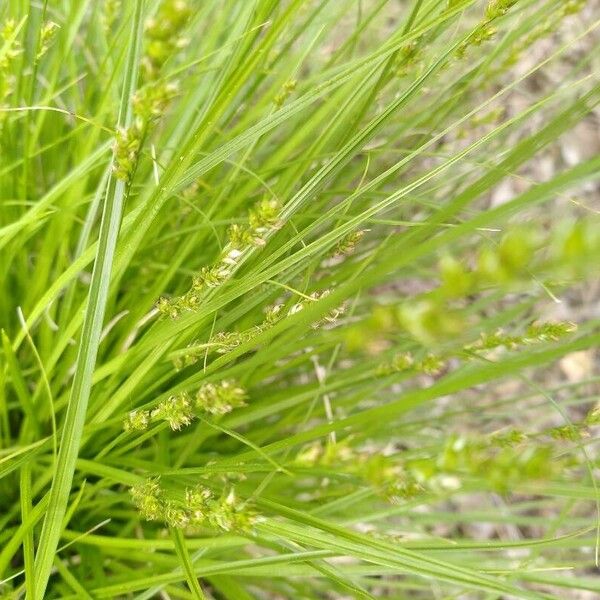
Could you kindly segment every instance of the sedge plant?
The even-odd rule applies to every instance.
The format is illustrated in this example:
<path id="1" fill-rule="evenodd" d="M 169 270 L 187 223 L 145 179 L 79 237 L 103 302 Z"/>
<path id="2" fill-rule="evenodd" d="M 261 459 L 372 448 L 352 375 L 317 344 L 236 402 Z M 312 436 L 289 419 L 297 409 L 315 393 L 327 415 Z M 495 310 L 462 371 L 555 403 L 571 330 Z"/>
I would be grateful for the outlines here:
<path id="1" fill-rule="evenodd" d="M 5 0 L 0 6 L 0 326 L 0 598 L 202 598 L 218 600 L 352 598 L 578 598 L 578 592 L 598 593 L 598 503 L 596 438 L 600 421 L 593 353 L 600 337 L 597 311 L 585 309 L 596 298 L 600 242 L 597 196 L 600 161 L 597 151 L 563 157 L 561 148 L 598 119 L 598 3 L 591 0 L 98 0 Z"/>

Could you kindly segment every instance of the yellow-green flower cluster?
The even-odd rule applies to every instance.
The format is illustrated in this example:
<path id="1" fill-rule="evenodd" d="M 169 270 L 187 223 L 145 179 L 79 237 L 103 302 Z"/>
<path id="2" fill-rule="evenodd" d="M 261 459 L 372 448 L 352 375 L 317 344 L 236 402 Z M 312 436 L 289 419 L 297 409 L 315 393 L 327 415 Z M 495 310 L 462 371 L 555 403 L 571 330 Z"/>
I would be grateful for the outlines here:
<path id="1" fill-rule="evenodd" d="M 211 344 L 214 344 L 217 353 L 226 353 L 234 349 L 243 343 L 249 341 L 282 319 L 302 311 L 306 306 L 326 297 L 330 294 L 330 290 L 324 290 L 321 292 L 314 292 L 307 296 L 302 298 L 286 311 L 284 304 L 276 304 L 268 307 L 265 312 L 265 318 L 262 323 L 242 332 L 221 332 L 215 335 L 211 340 Z M 311 327 L 318 328 L 324 325 L 335 323 L 345 311 L 345 305 L 343 304 L 338 307 L 331 310 L 323 317 L 312 323 Z"/>
<path id="2" fill-rule="evenodd" d="M 294 461 L 297 465 L 305 467 L 324 466 L 335 466 L 345 464 L 355 464 L 361 460 L 361 454 L 349 444 L 350 440 L 348 439 L 340 442 L 323 444 L 319 441 L 314 442 L 303 447 L 296 456 Z"/>
<path id="3" fill-rule="evenodd" d="M 361 241 L 364 236 L 366 232 L 365 230 L 359 230 L 349 234 L 339 241 L 335 248 L 334 255 L 337 256 L 347 256 L 352 254 L 355 252 L 357 244 Z"/>
<path id="4" fill-rule="evenodd" d="M 595 426 L 600 425 L 600 404 L 590 410 L 585 419 L 585 424 L 589 426 Z"/>
<path id="5" fill-rule="evenodd" d="M 377 374 L 383 376 L 408 371 L 413 371 L 416 373 L 421 373 L 432 376 L 438 375 L 446 369 L 447 365 L 447 360 L 430 352 L 420 360 L 416 360 L 410 352 L 397 353 L 389 362 L 384 363 L 378 367 Z"/>
<path id="6" fill-rule="evenodd" d="M 564 21 L 564 19 L 581 11 L 586 4 L 587 0 L 564 0 L 554 6 L 546 16 L 537 23 L 523 36 L 516 40 L 511 50 L 503 61 L 498 64 L 497 73 L 516 64 L 524 52 L 534 44 L 541 39 L 552 36 Z"/>
<path id="7" fill-rule="evenodd" d="M 528 440 L 533 440 L 542 436 L 548 437 L 554 440 L 572 442 L 577 442 L 582 439 L 590 436 L 589 428 L 600 423 L 600 410 L 596 406 L 586 417 L 583 421 L 570 423 L 564 425 L 553 427 L 539 433 L 528 433 L 514 429 L 507 432 L 492 435 L 492 442 L 500 446 L 512 446 L 520 444 Z"/>
<path id="8" fill-rule="evenodd" d="M 440 374 L 447 368 L 449 359 L 453 358 L 464 358 L 464 350 L 468 352 L 467 357 L 479 352 L 487 352 L 502 348 L 513 350 L 525 345 L 556 342 L 576 331 L 577 325 L 571 322 L 539 322 L 528 326 L 523 334 L 507 334 L 501 328 L 492 333 L 483 332 L 478 340 L 461 348 L 447 351 L 444 355 L 430 353 L 418 360 L 409 352 L 398 353 L 390 360 L 381 364 L 376 371 L 378 375 L 383 376 L 410 371 L 434 376 Z"/>
<path id="9" fill-rule="evenodd" d="M 550 13 L 536 24 L 523 36 L 516 40 L 510 52 L 495 72 L 500 72 L 516 64 L 525 51 L 526 51 L 534 44 L 541 39 L 552 36 L 561 25 L 565 18 L 581 11 L 585 5 L 587 0 L 564 0 L 558 3 Z"/>
<path id="10" fill-rule="evenodd" d="M 7 19 L 0 28 L 0 38 L 2 41 L 2 52 L 0 55 L 0 70 L 4 71 L 8 69 L 14 59 L 20 55 L 22 51 L 21 43 L 16 39 L 17 31 L 17 25 L 14 19 Z"/>
<path id="11" fill-rule="evenodd" d="M 128 432 L 138 432 L 146 430 L 151 423 L 161 421 L 166 421 L 173 430 L 180 430 L 181 428 L 190 424 L 194 418 L 194 414 L 190 397 L 187 391 L 177 395 L 173 395 L 160 402 L 155 409 L 149 410 L 134 410 L 129 413 L 124 422 L 124 429 Z"/>
<path id="12" fill-rule="evenodd" d="M 164 504 L 163 512 L 164 514 L 163 518 L 167 525 L 173 528 L 182 529 L 186 528 L 190 523 L 190 517 L 188 512 L 184 508 L 173 501 L 168 500 Z"/>
<path id="13" fill-rule="evenodd" d="M 559 340 L 577 330 L 577 326 L 574 322 L 565 321 L 563 322 L 549 322 L 535 323 L 529 326 L 524 337 L 524 343 L 533 343 L 553 341 L 554 342 Z"/>
<path id="14" fill-rule="evenodd" d="M 173 359 L 174 367 L 179 370 L 192 365 L 196 364 L 201 357 L 211 350 L 219 354 L 225 354 L 233 350 L 242 344 L 252 339 L 265 329 L 273 324 L 265 322 L 240 332 L 219 332 L 211 337 L 208 343 L 197 346 L 193 344 L 188 347 L 184 353 L 180 354 Z"/>
<path id="15" fill-rule="evenodd" d="M 215 528 L 220 529 L 226 532 L 237 531 L 247 531 L 256 520 L 256 516 L 247 506 L 240 502 L 233 488 L 229 492 L 220 499 L 212 503 L 210 511 L 207 516 L 208 523 Z"/>
<path id="16" fill-rule="evenodd" d="M 144 483 L 134 486 L 130 490 L 133 502 L 144 519 L 151 521 L 161 521 L 173 528 L 182 529 L 189 527 L 198 527 L 209 526 L 225 532 L 248 530 L 256 520 L 256 515 L 248 506 L 237 497 L 233 488 L 229 489 L 220 498 L 215 498 L 211 490 L 200 485 L 187 489 L 183 498 L 169 497 L 168 493 L 160 486 L 157 479 L 148 479 Z"/>
<path id="17" fill-rule="evenodd" d="M 398 60 L 398 65 L 396 69 L 396 75 L 399 77 L 404 77 L 415 71 L 415 67 L 418 67 L 423 53 L 422 49 L 423 39 L 419 38 L 411 41 L 400 49 Z"/>
<path id="18" fill-rule="evenodd" d="M 169 299 L 164 297 L 158 300 L 157 307 L 160 313 L 174 319 L 180 316 L 183 312 L 196 310 L 199 305 L 203 295 L 208 289 L 219 287 L 229 279 L 239 264 L 246 251 L 251 247 L 264 247 L 268 235 L 280 227 L 281 223 L 280 218 L 281 206 L 275 199 L 264 199 L 249 211 L 248 224 L 244 227 L 238 224 L 232 225 L 228 231 L 228 241 L 214 265 L 204 267 L 193 279 L 191 288 L 181 296 Z"/>
<path id="19" fill-rule="evenodd" d="M 497 31 L 492 25 L 494 21 L 503 16 L 516 4 L 518 0 L 490 0 L 486 8 L 484 17 L 481 22 L 477 25 L 465 41 L 461 44 L 457 50 L 457 57 L 463 58 L 470 46 L 479 46 L 492 39 Z"/>
<path id="20" fill-rule="evenodd" d="M 150 413 L 149 411 L 139 410 L 132 410 L 128 415 L 124 423 L 124 428 L 126 432 L 137 432 L 146 430 L 150 424 L 151 420 Z"/>
<path id="21" fill-rule="evenodd" d="M 281 225 L 280 217 L 281 209 L 280 203 L 274 199 L 264 199 L 251 209 L 249 213 L 247 234 L 252 239 L 254 244 L 260 246 L 266 244 L 265 236 L 271 232 L 277 230 Z M 231 235 L 231 243 L 235 246 L 237 241 Z M 239 245 L 243 245 L 243 240 L 240 240 Z"/>
<path id="22" fill-rule="evenodd" d="M 170 102 L 177 94 L 179 89 L 177 82 L 152 82 L 145 85 L 136 92 L 132 100 L 134 112 L 136 116 L 138 129 L 143 129 L 144 125 L 150 121 L 159 118 L 164 112 Z"/>
<path id="23" fill-rule="evenodd" d="M 230 331 L 232 332 L 219 332 L 212 337 L 210 343 L 215 345 L 215 351 L 219 354 L 224 354 L 233 350 L 244 343 L 249 341 L 258 335 L 265 327 L 258 325 L 240 332 Z"/>
<path id="24" fill-rule="evenodd" d="M 413 477 L 402 470 L 400 470 L 388 476 L 388 480 L 382 491 L 385 497 L 391 502 L 395 504 L 415 498 L 424 492 L 427 489 Z"/>
<path id="25" fill-rule="evenodd" d="M 121 0 L 105 0 L 104 7 L 101 19 L 103 28 L 105 32 L 111 31 L 113 26 L 120 14 L 122 6 Z"/>
<path id="26" fill-rule="evenodd" d="M 402 352 L 394 355 L 390 361 L 381 364 L 378 368 L 377 373 L 382 376 L 407 371 L 414 369 L 415 361 L 413 355 L 409 352 Z"/>
<path id="27" fill-rule="evenodd" d="M 114 158 L 113 167 L 114 176 L 118 179 L 128 183 L 134 171 L 141 142 L 140 132 L 137 126 L 132 126 L 128 128 L 122 128 L 117 130 L 113 147 Z"/>
<path id="28" fill-rule="evenodd" d="M 137 508 L 144 519 L 151 521 L 161 519 L 164 513 L 164 502 L 162 498 L 162 491 L 157 479 L 147 479 L 144 483 L 134 486 L 129 490 L 134 504 Z"/>
<path id="29" fill-rule="evenodd" d="M 146 23 L 146 32 L 147 42 L 142 63 L 146 77 L 150 79 L 155 79 L 163 65 L 177 50 L 187 45 L 187 41 L 181 34 L 188 21 L 191 11 L 189 4 L 186 0 L 165 0 L 160 6 L 155 17 L 148 19 Z"/>
<path id="30" fill-rule="evenodd" d="M 552 428 L 548 431 L 548 435 L 554 439 L 558 440 L 575 442 L 580 440 L 583 437 L 587 437 L 587 432 L 584 428 L 574 424 L 570 424 Z"/>
<path id="31" fill-rule="evenodd" d="M 299 301 L 286 310 L 284 304 L 278 303 L 266 308 L 264 321 L 243 331 L 225 331 L 214 334 L 206 344 L 193 343 L 183 353 L 179 353 L 173 360 L 175 368 L 180 369 L 196 364 L 200 358 L 210 351 L 220 354 L 225 354 L 234 350 L 244 343 L 249 342 L 261 333 L 267 330 L 283 318 L 298 313 L 310 304 L 328 296 L 331 291 L 325 290 L 321 292 L 314 292 Z M 311 327 L 315 328 L 336 323 L 345 310 L 345 303 L 331 310 L 323 317 L 312 323 Z M 160 299 L 159 304 L 161 311 L 168 314 L 168 310 L 178 311 L 168 299 Z"/>
<path id="32" fill-rule="evenodd" d="M 136 119 L 134 124 L 125 129 L 118 130 L 115 137 L 113 170 L 116 178 L 126 182 L 130 181 L 136 164 L 142 141 L 145 136 L 149 123 L 162 115 L 168 104 L 177 93 L 177 83 L 158 79 L 162 65 L 182 45 L 182 39 L 179 35 L 190 14 L 190 9 L 186 0 L 166 0 L 160 5 L 156 17 L 149 19 L 146 25 L 146 34 L 147 42 L 142 63 L 144 70 L 146 83 L 135 93 L 132 99 L 133 108 Z"/>
<path id="33" fill-rule="evenodd" d="M 38 51 L 36 57 L 37 61 L 46 53 L 49 48 L 51 44 L 57 29 L 60 28 L 58 24 L 52 21 L 46 21 L 42 26 L 40 32 L 40 37 Z"/>
<path id="34" fill-rule="evenodd" d="M 288 80 L 283 86 L 281 91 L 277 94 L 273 100 L 273 104 L 278 108 L 282 106 L 285 102 L 289 96 L 296 88 L 297 83 L 296 80 Z"/>
<path id="35" fill-rule="evenodd" d="M 492 434 L 491 443 L 500 447 L 512 447 L 523 443 L 528 439 L 528 435 L 520 430 L 510 429 L 510 430 Z"/>
<path id="36" fill-rule="evenodd" d="M 194 418 L 194 414 L 191 401 L 188 394 L 184 392 L 180 394 L 171 396 L 162 402 L 151 412 L 150 416 L 153 421 L 166 421 L 172 430 L 178 430 L 189 425 Z"/>
<path id="37" fill-rule="evenodd" d="M 313 292 L 307 297 L 294 304 L 287 312 L 288 315 L 292 315 L 298 313 L 311 304 L 325 298 L 330 295 L 331 291 L 329 290 L 324 290 L 320 292 Z M 337 322 L 340 316 L 344 314 L 345 310 L 345 304 L 341 304 L 341 305 L 331 310 L 325 315 L 313 323 L 312 323 L 311 327 L 315 329 L 328 324 L 333 324 Z"/>
<path id="38" fill-rule="evenodd" d="M 9 97 L 14 88 L 15 77 L 12 71 L 12 66 L 15 59 L 22 53 L 22 46 L 20 42 L 16 37 L 17 33 L 17 23 L 12 19 L 7 19 L 0 28 L 0 48 L 3 50 L 0 53 L 0 106 L 3 106 L 3 102 Z M 2 119 L 2 113 L 0 113 L 0 119 Z"/>
<path id="39" fill-rule="evenodd" d="M 130 412 L 124 422 L 124 429 L 128 432 L 137 432 L 146 430 L 151 423 L 163 421 L 167 422 L 172 430 L 177 431 L 191 424 L 198 412 L 203 412 L 217 416 L 221 416 L 230 412 L 236 408 L 245 406 L 248 395 L 245 389 L 239 385 L 236 381 L 227 379 L 217 383 L 207 383 L 201 386 L 194 395 L 187 392 L 183 392 L 173 395 L 162 401 L 153 410 L 135 410 Z"/>
<path id="40" fill-rule="evenodd" d="M 486 9 L 485 16 L 488 21 L 491 21 L 505 15 L 513 6 L 517 4 L 518 0 L 490 0 L 490 1 Z"/>
<path id="41" fill-rule="evenodd" d="M 211 511 L 211 504 L 213 500 L 213 493 L 207 488 L 199 485 L 192 488 L 187 488 L 185 495 L 185 505 L 188 511 L 190 524 L 198 525 L 203 524 L 206 520 Z"/>
<path id="42" fill-rule="evenodd" d="M 550 342 L 555 342 L 576 331 L 578 326 L 574 323 L 566 321 L 564 322 L 545 322 L 535 323 L 527 327 L 525 333 L 521 335 L 514 335 L 506 334 L 500 329 L 493 333 L 482 333 L 480 339 L 465 348 L 469 350 L 491 350 L 502 347 L 513 350 L 523 345 L 527 345 Z"/>
<path id="43" fill-rule="evenodd" d="M 225 354 L 235 349 L 241 345 L 250 341 L 274 323 L 263 322 L 246 330 L 240 331 L 219 332 L 212 337 L 209 342 L 214 348 L 216 353 L 221 354 Z"/>
<path id="44" fill-rule="evenodd" d="M 423 483 L 418 481 L 412 473 L 404 467 L 402 463 L 389 457 L 384 456 L 380 454 L 375 454 L 365 459 L 361 468 L 361 474 L 386 500 L 395 504 L 412 499 L 420 495 L 426 491 L 426 487 Z"/>
<path id="45" fill-rule="evenodd" d="M 194 400 L 196 408 L 210 414 L 220 416 L 228 413 L 237 408 L 245 406 L 248 395 L 245 389 L 232 380 L 224 380 L 217 384 L 209 383 L 203 385 L 198 391 Z"/>

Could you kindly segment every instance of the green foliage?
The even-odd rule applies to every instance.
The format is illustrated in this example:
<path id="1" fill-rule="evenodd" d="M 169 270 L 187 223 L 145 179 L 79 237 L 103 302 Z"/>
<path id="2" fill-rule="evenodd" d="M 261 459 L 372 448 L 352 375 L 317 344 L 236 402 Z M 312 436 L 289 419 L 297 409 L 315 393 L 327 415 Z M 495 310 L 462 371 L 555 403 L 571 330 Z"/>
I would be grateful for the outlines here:
<path id="1" fill-rule="evenodd" d="M 0 357 L 0 596 L 8 598 L 299 598 L 561 597 L 576 588 L 598 593 L 598 582 L 583 575 L 594 567 L 598 424 L 593 351 L 600 341 L 598 316 L 578 299 L 590 296 L 600 263 L 600 223 L 594 205 L 600 158 L 553 162 L 554 170 L 539 177 L 536 166 L 557 156 L 565 137 L 583 128 L 600 103 L 600 83 L 594 70 L 597 25 L 584 1 L 334 0 L 19 2 L 0 2 L 0 251 L 2 338 Z"/>

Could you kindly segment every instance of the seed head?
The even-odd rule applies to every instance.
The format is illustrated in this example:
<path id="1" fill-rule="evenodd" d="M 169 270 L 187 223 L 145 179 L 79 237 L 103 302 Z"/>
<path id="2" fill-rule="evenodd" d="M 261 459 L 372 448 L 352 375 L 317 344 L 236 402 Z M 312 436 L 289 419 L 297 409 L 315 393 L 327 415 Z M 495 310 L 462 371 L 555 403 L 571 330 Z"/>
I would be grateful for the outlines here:
<path id="1" fill-rule="evenodd" d="M 147 429 L 150 422 L 150 415 L 149 411 L 141 410 L 132 410 L 128 415 L 124 423 L 124 427 L 125 431 L 129 432 L 136 431 L 143 431 Z"/>
<path id="2" fill-rule="evenodd" d="M 182 427 L 187 426 L 191 423 L 194 417 L 192 410 L 190 398 L 188 394 L 184 392 L 178 395 L 170 396 L 167 400 L 163 401 L 152 411 L 151 416 L 153 420 L 164 420 L 168 422 L 172 430 L 180 430 Z"/>
<path id="3" fill-rule="evenodd" d="M 158 520 L 164 518 L 164 502 L 162 498 L 162 492 L 157 479 L 147 479 L 144 483 L 133 486 L 130 490 L 133 502 L 140 512 L 143 518 L 147 520 Z"/>
<path id="4" fill-rule="evenodd" d="M 190 518 L 186 510 L 175 503 L 171 501 L 166 501 L 164 508 L 164 519 L 169 526 L 178 529 L 184 529 L 190 522 Z"/>
<path id="5" fill-rule="evenodd" d="M 247 392 L 233 380 L 225 380 L 217 384 L 209 383 L 203 385 L 196 394 L 195 403 L 196 408 L 213 415 L 224 415 L 236 408 L 246 406 Z"/>

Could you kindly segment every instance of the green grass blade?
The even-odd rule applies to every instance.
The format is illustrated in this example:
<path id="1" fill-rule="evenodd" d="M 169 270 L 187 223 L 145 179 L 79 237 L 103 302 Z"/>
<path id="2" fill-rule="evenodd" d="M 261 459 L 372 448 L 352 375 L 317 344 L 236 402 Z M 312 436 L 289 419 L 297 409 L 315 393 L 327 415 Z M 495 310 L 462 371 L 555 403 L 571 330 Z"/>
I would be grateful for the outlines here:
<path id="1" fill-rule="evenodd" d="M 36 554 L 36 598 L 43 598 L 47 585 L 61 533 L 70 493 L 73 475 L 83 429 L 91 386 L 91 379 L 96 359 L 106 304 L 110 275 L 121 217 L 122 207 L 126 194 L 125 183 L 112 178 L 107 193 L 102 218 L 98 248 L 93 271 L 74 380 L 61 437 L 55 473 L 51 488 L 49 502 Z M 136 0 L 132 18 L 131 37 L 119 116 L 121 126 L 128 126 L 132 118 L 130 102 L 137 83 L 137 72 L 141 42 L 141 32 L 143 0 Z"/>

